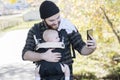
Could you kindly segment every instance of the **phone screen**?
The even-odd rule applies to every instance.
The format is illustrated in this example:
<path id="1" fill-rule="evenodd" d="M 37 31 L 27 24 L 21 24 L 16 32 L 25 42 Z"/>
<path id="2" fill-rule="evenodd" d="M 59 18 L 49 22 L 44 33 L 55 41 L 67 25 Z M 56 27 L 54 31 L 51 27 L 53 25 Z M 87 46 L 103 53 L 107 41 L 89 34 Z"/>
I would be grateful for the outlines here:
<path id="1" fill-rule="evenodd" d="M 93 39 L 89 36 L 93 36 L 93 29 L 89 29 L 88 31 L 87 29 L 87 40 L 91 40 Z"/>

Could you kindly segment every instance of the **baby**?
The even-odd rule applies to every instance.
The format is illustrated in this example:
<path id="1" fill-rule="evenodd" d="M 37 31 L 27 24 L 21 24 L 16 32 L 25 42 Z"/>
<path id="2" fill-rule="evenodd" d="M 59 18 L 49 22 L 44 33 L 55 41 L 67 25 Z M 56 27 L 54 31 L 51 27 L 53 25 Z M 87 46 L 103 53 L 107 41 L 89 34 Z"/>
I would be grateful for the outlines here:
<path id="1" fill-rule="evenodd" d="M 48 62 L 43 60 L 42 62 L 41 60 L 39 64 L 38 62 L 38 65 L 35 70 L 35 80 L 41 80 L 41 78 L 44 78 L 46 80 L 50 80 L 46 77 L 49 75 L 54 75 L 52 76 L 57 75 L 63 75 L 61 76 L 65 78 L 62 79 L 66 80 L 70 80 L 70 70 L 67 64 L 64 64 L 60 62 Z M 55 49 L 54 42 L 61 43 L 59 42 L 60 40 L 57 30 L 56 32 L 56 30 L 48 29 L 50 30 L 45 30 L 43 34 L 43 38 L 46 43 L 46 45 L 48 41 L 48 43 L 53 43 L 53 44 L 50 44 L 52 45 L 48 44 L 47 47 L 48 50 L 48 46 L 49 46 L 53 45 L 54 46 L 54 50 L 56 53 L 57 51 L 61 53 L 61 56 L 62 54 L 61 60 L 62 58 L 64 54 L 65 53 L 62 53 L 60 52 L 64 49 L 60 49 L 60 45 L 58 43 L 57 48 L 56 47 Z M 63 48 L 63 45 L 61 45 L 61 48 Z M 37 48 L 40 49 L 40 48 L 41 47 Z M 42 44 L 41 42 L 40 44 Z M 58 48 L 59 46 L 59 50 Z M 44 47 L 45 49 L 45 46 Z"/>

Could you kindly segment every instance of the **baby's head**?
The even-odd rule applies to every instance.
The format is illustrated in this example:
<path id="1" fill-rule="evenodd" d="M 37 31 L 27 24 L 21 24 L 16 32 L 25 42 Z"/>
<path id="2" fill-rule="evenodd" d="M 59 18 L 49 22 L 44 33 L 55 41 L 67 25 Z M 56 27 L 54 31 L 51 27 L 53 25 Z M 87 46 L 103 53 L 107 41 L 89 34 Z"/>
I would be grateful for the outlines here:
<path id="1" fill-rule="evenodd" d="M 58 33 L 56 30 L 48 29 L 49 30 L 45 30 L 43 34 L 43 39 L 47 42 L 59 42 L 60 40 Z"/>

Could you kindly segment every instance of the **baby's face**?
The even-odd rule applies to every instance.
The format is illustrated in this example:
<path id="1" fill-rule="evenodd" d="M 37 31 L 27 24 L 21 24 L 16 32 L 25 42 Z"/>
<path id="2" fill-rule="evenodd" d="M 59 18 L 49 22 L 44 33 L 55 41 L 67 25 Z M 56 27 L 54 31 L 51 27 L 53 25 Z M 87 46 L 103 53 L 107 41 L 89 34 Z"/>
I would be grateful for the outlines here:
<path id="1" fill-rule="evenodd" d="M 50 36 L 48 41 L 51 42 L 59 42 L 60 40 L 59 36 L 57 35 L 59 34 L 52 34 L 54 35 Z"/>

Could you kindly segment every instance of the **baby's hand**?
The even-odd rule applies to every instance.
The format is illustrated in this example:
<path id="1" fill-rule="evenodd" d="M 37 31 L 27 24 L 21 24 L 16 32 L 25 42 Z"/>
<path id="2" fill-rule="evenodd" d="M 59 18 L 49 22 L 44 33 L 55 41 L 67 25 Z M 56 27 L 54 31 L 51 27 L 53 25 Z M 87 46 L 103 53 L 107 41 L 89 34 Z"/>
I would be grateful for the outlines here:
<path id="1" fill-rule="evenodd" d="M 63 72 L 65 75 L 65 77 L 70 77 L 70 70 L 67 64 L 60 64 L 61 66 L 61 68 Z"/>
<path id="2" fill-rule="evenodd" d="M 36 67 L 35 70 L 35 77 L 40 77 L 39 71 L 40 67 L 40 65 Z"/>
<path id="3" fill-rule="evenodd" d="M 64 65 L 66 64 L 61 64 L 60 63 L 63 74 L 65 71 L 65 66 Z"/>

